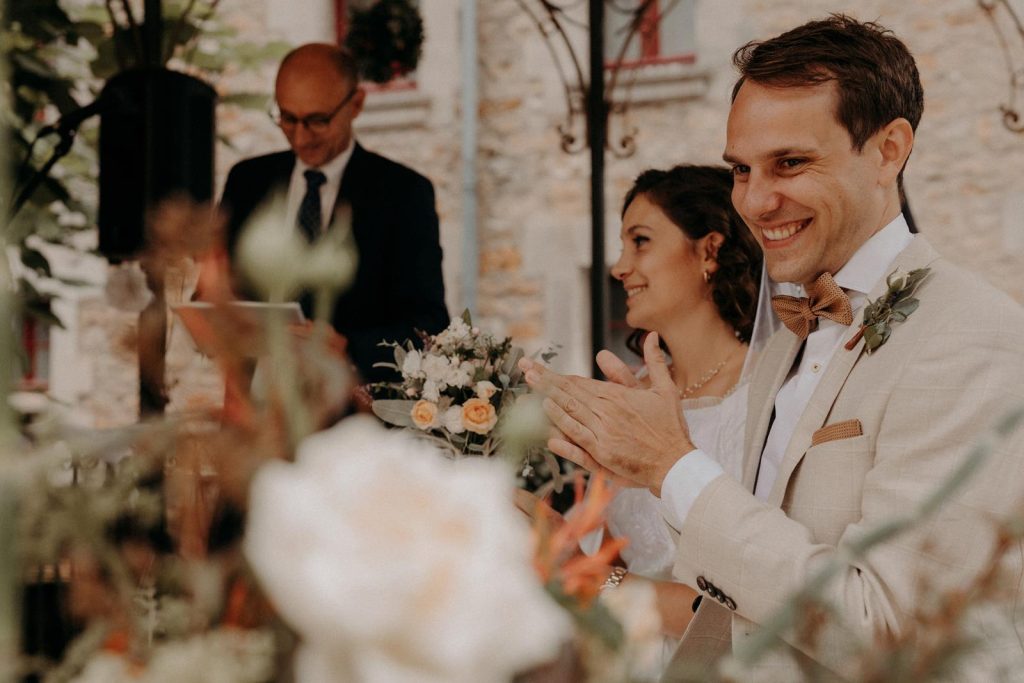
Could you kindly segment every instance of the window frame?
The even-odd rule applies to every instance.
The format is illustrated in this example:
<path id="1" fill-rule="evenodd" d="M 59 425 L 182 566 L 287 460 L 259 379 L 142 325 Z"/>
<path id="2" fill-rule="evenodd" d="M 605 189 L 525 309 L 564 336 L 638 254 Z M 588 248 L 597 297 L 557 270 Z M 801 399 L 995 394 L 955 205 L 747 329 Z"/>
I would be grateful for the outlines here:
<path id="1" fill-rule="evenodd" d="M 624 69 L 637 69 L 645 67 L 672 64 L 680 64 L 691 65 L 697 62 L 697 53 L 695 48 L 689 51 L 666 55 L 662 53 L 662 42 L 660 30 L 660 24 L 662 19 L 661 8 L 663 0 L 652 0 L 646 11 L 634 40 L 640 39 L 640 56 L 616 61 L 613 57 L 605 60 L 605 70 Z"/>

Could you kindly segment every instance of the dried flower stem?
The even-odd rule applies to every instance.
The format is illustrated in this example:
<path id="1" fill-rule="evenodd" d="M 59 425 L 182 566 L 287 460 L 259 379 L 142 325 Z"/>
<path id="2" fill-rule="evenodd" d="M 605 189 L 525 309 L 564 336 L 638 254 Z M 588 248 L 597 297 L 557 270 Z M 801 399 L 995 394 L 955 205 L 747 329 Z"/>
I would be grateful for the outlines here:
<path id="1" fill-rule="evenodd" d="M 853 349 L 863 336 L 867 326 L 862 324 L 857 331 L 853 337 L 845 344 L 844 348 L 849 351 Z"/>

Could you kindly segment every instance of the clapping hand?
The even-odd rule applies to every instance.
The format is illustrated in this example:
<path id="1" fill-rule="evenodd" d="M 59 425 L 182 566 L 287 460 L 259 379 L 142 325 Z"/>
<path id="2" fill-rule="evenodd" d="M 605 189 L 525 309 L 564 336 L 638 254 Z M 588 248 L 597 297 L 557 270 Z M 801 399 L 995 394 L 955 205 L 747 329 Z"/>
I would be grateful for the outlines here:
<path id="1" fill-rule="evenodd" d="M 602 369 L 615 382 L 610 382 L 575 376 L 565 376 L 552 372 L 539 363 L 526 359 L 519 361 L 530 387 L 545 395 L 544 410 L 560 434 L 549 439 L 547 446 L 555 453 L 591 471 L 608 471 L 620 482 L 649 488 L 658 496 L 663 478 L 679 458 L 694 448 L 681 410 L 677 388 L 672 379 L 656 333 L 650 333 L 644 343 L 644 359 L 650 376 L 650 387 L 640 387 L 621 361 L 608 351 L 599 354 L 598 361 Z"/>

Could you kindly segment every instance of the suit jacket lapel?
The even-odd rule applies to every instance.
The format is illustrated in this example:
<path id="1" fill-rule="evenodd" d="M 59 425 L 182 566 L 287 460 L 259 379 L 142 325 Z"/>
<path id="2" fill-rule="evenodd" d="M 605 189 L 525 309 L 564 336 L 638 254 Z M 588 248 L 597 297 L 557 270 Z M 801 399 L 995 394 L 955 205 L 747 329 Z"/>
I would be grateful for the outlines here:
<path id="1" fill-rule="evenodd" d="M 334 210 L 337 210 L 338 205 L 345 201 L 351 202 L 352 198 L 357 194 L 360 180 L 364 174 L 360 172 L 365 161 L 366 151 L 356 142 L 351 156 L 343 172 L 335 205 Z"/>
<path id="2" fill-rule="evenodd" d="M 798 421 L 784 455 L 779 472 L 768 500 L 769 505 L 780 506 L 790 477 L 798 464 L 809 448 L 814 431 L 823 426 L 840 391 L 855 365 L 862 356 L 865 342 L 862 337 L 850 351 L 845 348 L 846 340 L 852 337 L 861 326 L 866 304 L 857 313 L 842 344 L 832 357 L 823 376 Z M 939 254 L 919 235 L 894 260 L 889 272 L 897 270 L 904 273 L 926 266 L 937 258 Z M 887 284 L 884 277 L 868 294 L 867 301 L 874 300 L 885 294 Z"/>
<path id="3" fill-rule="evenodd" d="M 785 380 L 802 345 L 802 341 L 788 329 L 782 328 L 770 339 L 757 363 L 757 368 L 751 380 L 751 386 L 748 399 L 748 418 L 745 433 L 743 484 L 748 490 L 753 491 L 762 452 L 770 425 L 774 406 L 775 397 Z"/>

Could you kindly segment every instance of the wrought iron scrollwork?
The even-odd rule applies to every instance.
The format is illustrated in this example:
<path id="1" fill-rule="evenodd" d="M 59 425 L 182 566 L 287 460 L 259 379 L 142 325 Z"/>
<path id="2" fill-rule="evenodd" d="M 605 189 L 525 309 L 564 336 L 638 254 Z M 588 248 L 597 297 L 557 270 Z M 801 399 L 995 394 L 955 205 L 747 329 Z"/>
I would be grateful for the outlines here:
<path id="1" fill-rule="evenodd" d="M 1009 130 L 1016 133 L 1024 133 L 1024 115 L 1019 111 L 1017 102 L 1018 94 L 1024 91 L 1024 68 L 1016 65 L 1010 38 L 1005 34 L 999 14 L 1005 15 L 1022 48 L 1024 48 L 1024 25 L 1020 16 L 1009 0 L 977 0 L 979 7 L 983 10 L 993 26 L 1001 50 L 1004 56 L 1008 77 L 1008 95 L 1007 102 L 999 106 L 1004 126 Z"/>
<path id="2" fill-rule="evenodd" d="M 568 153 L 576 153 L 587 149 L 586 128 L 589 116 L 595 114 L 586 110 L 585 100 L 593 74 L 586 74 L 570 36 L 570 29 L 589 29 L 588 25 L 573 15 L 585 6 L 585 0 L 515 0 L 537 27 L 554 62 L 563 89 L 566 106 L 565 120 L 557 126 L 561 139 L 561 148 Z M 623 97 L 616 98 L 616 91 L 620 84 L 621 65 L 634 39 L 639 32 L 655 0 L 603 0 L 610 11 L 628 17 L 613 61 L 608 64 L 603 75 L 607 80 L 605 110 L 609 125 L 614 123 L 619 134 L 606 136 L 605 148 L 618 158 L 630 157 L 635 151 L 637 128 L 629 123 L 628 115 L 632 82 L 626 89 Z M 661 12 L 662 17 L 672 10 L 681 0 L 671 0 Z"/>

